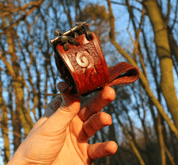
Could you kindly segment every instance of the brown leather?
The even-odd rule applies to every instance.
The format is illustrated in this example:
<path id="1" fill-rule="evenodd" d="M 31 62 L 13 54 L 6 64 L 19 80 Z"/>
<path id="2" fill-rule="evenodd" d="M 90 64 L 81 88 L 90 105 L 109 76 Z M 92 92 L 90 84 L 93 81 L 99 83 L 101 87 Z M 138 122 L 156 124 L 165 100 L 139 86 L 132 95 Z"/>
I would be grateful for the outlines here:
<path id="1" fill-rule="evenodd" d="M 63 92 L 73 95 L 86 95 L 94 91 L 102 89 L 105 86 L 112 86 L 121 84 L 125 84 L 132 83 L 138 79 L 139 75 L 139 70 L 131 65 L 127 63 L 123 62 L 117 64 L 113 67 L 108 70 L 107 65 L 100 46 L 99 41 L 95 33 L 91 32 L 92 34 L 92 40 L 87 40 L 85 34 L 82 34 L 74 39 L 80 44 L 74 45 L 69 43 L 65 51 L 63 45 L 59 44 L 56 45 L 55 48 L 56 55 L 55 56 L 56 64 L 58 69 L 61 74 L 61 76 L 66 82 L 70 86 Z"/>
<path id="2" fill-rule="evenodd" d="M 122 62 L 115 65 L 115 66 L 109 69 L 109 83 L 105 85 L 111 86 L 123 84 L 127 84 L 135 82 L 139 77 L 139 70 L 135 67 L 134 67 L 128 63 L 124 62 Z"/>

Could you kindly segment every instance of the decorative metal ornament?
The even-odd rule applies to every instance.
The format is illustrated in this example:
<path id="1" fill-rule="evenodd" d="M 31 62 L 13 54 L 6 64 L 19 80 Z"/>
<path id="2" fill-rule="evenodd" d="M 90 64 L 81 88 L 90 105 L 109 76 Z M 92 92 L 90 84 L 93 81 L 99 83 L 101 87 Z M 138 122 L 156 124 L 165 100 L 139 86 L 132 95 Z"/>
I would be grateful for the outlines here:
<path id="1" fill-rule="evenodd" d="M 101 90 L 105 86 L 112 86 L 122 84 L 126 84 L 131 83 L 137 80 L 139 76 L 139 72 L 137 68 L 127 63 L 123 62 L 117 64 L 113 67 L 108 70 L 108 68 L 100 46 L 99 40 L 95 34 L 89 30 L 88 25 L 85 21 L 80 23 L 76 23 L 77 26 L 66 32 L 61 34 L 59 30 L 56 30 L 54 33 L 56 37 L 50 41 L 53 47 L 55 53 L 55 57 L 56 65 L 61 75 L 61 78 L 64 79 L 68 86 L 63 92 L 68 94 L 82 96 L 88 95 L 90 93 L 97 90 Z"/>

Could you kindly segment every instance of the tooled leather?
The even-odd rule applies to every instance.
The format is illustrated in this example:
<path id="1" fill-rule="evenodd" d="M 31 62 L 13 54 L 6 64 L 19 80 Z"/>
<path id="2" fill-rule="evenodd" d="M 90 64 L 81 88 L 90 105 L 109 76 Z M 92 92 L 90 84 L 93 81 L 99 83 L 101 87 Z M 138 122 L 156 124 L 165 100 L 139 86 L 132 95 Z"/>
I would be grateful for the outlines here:
<path id="1" fill-rule="evenodd" d="M 72 77 L 69 79 L 68 83 L 72 83 L 71 79 L 74 82 L 73 85 L 76 90 L 72 93 L 73 92 L 69 92 L 74 88 L 69 87 L 65 92 L 73 94 L 82 95 L 86 95 L 94 91 L 102 89 L 102 87 L 107 86 L 113 86 L 121 84 L 127 84 L 135 82 L 138 79 L 139 75 L 139 70 L 128 63 L 124 62 L 119 63 L 117 64 L 113 67 L 108 70 L 107 65 L 100 46 L 98 39 L 94 33 L 92 31 L 93 40 L 89 41 L 86 39 L 84 34 L 79 36 L 80 37 L 75 38 L 78 43 L 79 41 L 79 46 L 77 46 L 69 44 L 68 49 L 67 51 L 64 50 L 62 46 L 58 44 L 56 47 L 58 54 L 63 62 L 63 66 L 64 64 L 68 69 Z M 58 68 L 63 78 L 66 75 L 63 68 L 61 70 L 62 64 L 57 64 Z M 57 58 L 59 58 L 58 55 Z"/>
<path id="2" fill-rule="evenodd" d="M 109 80 L 108 70 L 107 67 L 98 39 L 94 33 L 92 32 L 93 39 L 90 41 L 86 40 L 85 33 L 74 39 L 78 42 L 79 42 L 79 45 L 77 46 L 70 44 L 69 44 L 68 49 L 69 50 L 65 51 L 62 46 L 58 44 L 56 47 L 56 49 L 64 64 L 71 74 L 72 77 L 75 83 L 71 85 L 76 86 L 77 92 L 75 91 L 74 90 L 73 94 L 81 95 L 89 92 L 104 86 Z M 58 69 L 61 73 L 65 73 L 59 68 L 61 68 L 59 65 Z M 65 78 L 65 75 L 61 76 Z"/>

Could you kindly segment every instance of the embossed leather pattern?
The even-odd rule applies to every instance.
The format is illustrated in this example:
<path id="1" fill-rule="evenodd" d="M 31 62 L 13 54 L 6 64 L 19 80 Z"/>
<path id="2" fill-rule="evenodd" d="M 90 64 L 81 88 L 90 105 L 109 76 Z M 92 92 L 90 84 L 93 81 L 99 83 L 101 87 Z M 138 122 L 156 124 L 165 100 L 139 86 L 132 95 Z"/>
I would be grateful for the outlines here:
<path id="1" fill-rule="evenodd" d="M 55 58 L 57 67 L 61 74 L 61 78 L 63 78 L 69 86 L 64 92 L 74 95 L 86 95 L 94 91 L 102 89 L 105 85 L 109 86 L 113 86 L 115 85 L 132 83 L 138 79 L 139 75 L 139 70 L 131 65 L 127 63 L 123 62 L 116 65 L 108 70 L 108 68 L 99 43 L 97 36 L 92 32 L 93 39 L 89 41 L 86 38 L 84 33 L 74 39 L 80 44 L 78 45 L 68 44 L 68 49 L 69 50 L 65 51 L 62 45 L 58 44 L 55 46 L 56 52 Z"/>

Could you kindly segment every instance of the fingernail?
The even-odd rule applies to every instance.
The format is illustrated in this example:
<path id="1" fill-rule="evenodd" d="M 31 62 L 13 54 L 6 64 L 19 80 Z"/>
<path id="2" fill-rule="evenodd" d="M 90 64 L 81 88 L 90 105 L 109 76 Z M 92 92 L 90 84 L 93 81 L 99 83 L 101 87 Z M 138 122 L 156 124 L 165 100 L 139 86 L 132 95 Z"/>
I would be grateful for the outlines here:
<path id="1" fill-rule="evenodd" d="M 60 92 L 62 92 L 68 87 L 67 83 L 63 82 L 61 82 L 57 84 L 57 87 Z"/>

